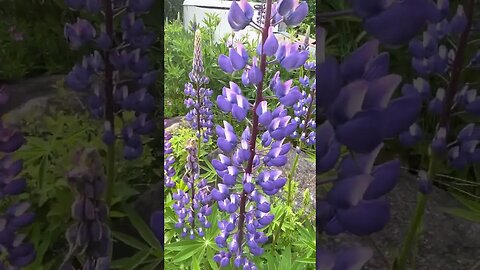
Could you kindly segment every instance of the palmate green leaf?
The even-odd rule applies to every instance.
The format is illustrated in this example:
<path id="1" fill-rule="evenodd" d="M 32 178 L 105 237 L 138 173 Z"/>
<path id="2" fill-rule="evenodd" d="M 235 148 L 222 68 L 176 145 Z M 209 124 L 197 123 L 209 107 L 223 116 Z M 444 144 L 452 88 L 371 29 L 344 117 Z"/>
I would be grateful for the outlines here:
<path id="1" fill-rule="evenodd" d="M 200 265 L 199 259 L 197 258 L 201 257 L 199 258 L 203 257 L 203 255 L 201 256 L 194 256 L 192 260 L 192 269 L 195 270 L 201 270 Z"/>
<path id="2" fill-rule="evenodd" d="M 316 264 L 316 258 L 312 258 L 308 257 L 310 258 L 305 258 L 297 259 L 296 262 L 308 264 Z"/>
<path id="3" fill-rule="evenodd" d="M 113 237 L 118 240 L 138 250 L 147 250 L 150 248 L 149 247 L 140 241 L 135 238 L 123 233 L 117 231 L 113 231 Z"/>
<path id="4" fill-rule="evenodd" d="M 111 267 L 112 268 L 114 269 L 127 270 L 137 269 L 138 266 L 144 264 L 147 258 L 151 255 L 150 250 L 143 250 L 130 257 L 119 259 L 112 262 Z"/>
<path id="5" fill-rule="evenodd" d="M 160 243 L 150 228 L 133 209 L 133 208 L 129 206 L 123 205 L 124 212 L 126 213 L 130 221 L 140 235 L 146 243 L 148 243 L 150 247 L 154 249 L 158 252 L 158 251 L 162 252 Z"/>
<path id="6" fill-rule="evenodd" d="M 160 266 L 159 266 L 162 262 L 162 260 L 158 260 L 154 261 L 146 265 L 142 268 L 140 269 L 143 270 L 153 270 L 160 269 Z"/>
<path id="7" fill-rule="evenodd" d="M 173 261 L 175 263 L 177 263 L 185 261 L 195 255 L 201 252 L 204 248 L 205 247 L 201 244 L 199 244 L 194 245 L 189 245 L 183 249 L 179 252 L 178 252 Z M 187 242 L 189 241 L 184 241 Z"/>
<path id="8" fill-rule="evenodd" d="M 208 249 L 207 252 L 207 260 L 211 269 L 215 270 L 219 270 L 219 268 L 217 264 L 213 259 L 214 255 L 215 255 L 213 250 L 212 249 Z"/>
<path id="9" fill-rule="evenodd" d="M 468 220 L 473 222 L 480 223 L 480 212 L 461 208 L 442 208 L 443 211 L 449 214 Z"/>
<path id="10" fill-rule="evenodd" d="M 281 264 L 279 265 L 290 266 L 291 266 L 292 262 L 291 250 L 291 246 L 289 244 L 282 253 L 282 257 Z"/>

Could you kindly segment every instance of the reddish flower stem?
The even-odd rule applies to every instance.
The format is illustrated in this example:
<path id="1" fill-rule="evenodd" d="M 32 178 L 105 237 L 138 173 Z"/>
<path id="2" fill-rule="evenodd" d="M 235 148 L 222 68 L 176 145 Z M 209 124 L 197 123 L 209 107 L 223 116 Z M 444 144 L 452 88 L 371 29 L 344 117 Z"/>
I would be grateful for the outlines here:
<path id="1" fill-rule="evenodd" d="M 264 100 L 263 97 L 263 78 L 265 74 L 267 62 L 266 55 L 262 52 L 260 63 L 260 68 L 262 76 L 262 80 L 258 83 L 256 91 L 256 98 L 255 103 L 252 109 L 253 124 L 252 125 L 252 132 L 249 144 L 250 156 L 245 171 L 245 175 L 251 174 L 253 169 L 253 163 L 256 151 L 256 139 L 258 135 L 259 131 L 258 115 L 256 113 L 256 109 L 259 103 Z M 242 191 L 240 205 L 240 211 L 238 225 L 238 233 L 239 253 L 242 254 L 242 245 L 244 234 L 243 230 L 245 219 L 245 211 L 247 200 L 247 195 L 245 191 Z M 266 4 L 266 8 L 265 21 L 264 26 L 262 30 L 262 44 L 264 44 L 268 36 L 268 31 L 270 26 L 271 10 L 272 4 L 272 0 L 267 0 Z"/>

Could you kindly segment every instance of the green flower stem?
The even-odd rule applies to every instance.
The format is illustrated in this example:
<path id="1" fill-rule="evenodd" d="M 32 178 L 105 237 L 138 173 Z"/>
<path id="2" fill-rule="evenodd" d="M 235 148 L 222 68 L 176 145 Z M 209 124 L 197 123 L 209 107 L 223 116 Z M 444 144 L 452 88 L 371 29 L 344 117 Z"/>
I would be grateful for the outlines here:
<path id="1" fill-rule="evenodd" d="M 292 198 L 293 194 L 292 189 L 293 189 L 292 184 L 293 186 L 293 180 L 296 170 L 298 166 L 299 158 L 300 154 L 297 152 L 291 169 L 289 175 L 288 173 L 287 182 L 288 186 L 287 195 L 287 207 L 289 207 L 289 209 L 292 205 Z M 300 140 L 298 147 L 300 150 L 302 146 L 302 141 Z"/>
<path id="2" fill-rule="evenodd" d="M 447 129 L 451 114 L 451 110 L 456 92 L 459 88 L 461 81 L 461 74 L 464 68 L 464 62 L 468 38 L 472 27 L 472 23 L 475 0 L 466 0 L 465 13 L 467 20 L 466 26 L 457 43 L 457 49 L 451 71 L 451 76 L 443 105 L 443 110 L 440 117 L 439 126 Z M 394 270 L 405 270 L 407 265 L 407 258 L 413 248 L 414 241 L 418 235 L 421 227 L 428 196 L 420 193 L 419 192 L 415 213 L 412 220 L 399 256 L 396 261 L 393 267 Z M 439 162 L 439 155 L 431 155 L 428 171 L 428 180 L 433 182 L 433 179 L 436 174 L 437 163 Z"/>
<path id="3" fill-rule="evenodd" d="M 406 269 L 408 257 L 410 256 L 416 237 L 420 232 L 421 227 L 426 206 L 428 198 L 428 195 L 418 192 L 417 197 L 417 202 L 416 207 L 413 218 L 411 221 L 409 228 L 400 252 L 400 256 L 398 258 L 395 262 L 393 268 L 395 270 L 404 270 Z M 430 159 L 428 173 L 427 171 L 429 182 L 433 179 L 436 169 L 436 163 L 437 155 L 433 155 Z"/>

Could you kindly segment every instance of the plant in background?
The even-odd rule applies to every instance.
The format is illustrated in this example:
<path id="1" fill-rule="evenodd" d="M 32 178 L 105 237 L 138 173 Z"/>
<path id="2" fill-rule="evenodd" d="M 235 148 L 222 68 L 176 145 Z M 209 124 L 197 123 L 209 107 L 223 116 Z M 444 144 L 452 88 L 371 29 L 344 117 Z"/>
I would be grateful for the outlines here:
<path id="1" fill-rule="evenodd" d="M 79 262 L 83 265 L 83 269 L 110 269 L 110 251 L 111 253 L 110 230 L 106 223 L 108 211 L 104 199 L 104 195 L 106 184 L 101 158 L 95 149 L 81 149 L 74 155 L 74 167 L 67 175 L 68 181 L 72 189 L 76 190 L 76 198 L 72 208 L 72 216 L 75 221 L 67 230 L 66 237 L 69 243 L 69 252 L 60 268 L 61 270 L 77 269 L 73 266 L 77 264 L 74 259 L 76 256 L 83 257 Z"/>
<path id="2" fill-rule="evenodd" d="M 184 102 L 185 106 L 191 110 L 185 116 L 191 128 L 195 133 L 197 140 L 189 140 L 186 147 L 187 155 L 185 168 L 185 172 L 182 178 L 184 185 L 179 185 L 177 190 L 171 195 L 176 202 L 173 207 L 179 219 L 175 225 L 176 229 L 182 229 L 181 237 L 189 236 L 192 241 L 195 237 L 195 232 L 200 238 L 205 235 L 204 229 L 210 227 L 211 223 L 206 219 L 212 212 L 211 205 L 209 205 L 211 199 L 209 189 L 206 178 L 199 180 L 200 176 L 200 156 L 199 151 L 204 143 L 208 142 L 212 134 L 213 121 L 213 113 L 212 108 L 213 104 L 210 100 L 213 91 L 204 87 L 210 80 L 205 76 L 203 64 L 200 29 L 195 30 L 194 53 L 192 69 L 189 74 L 190 82 L 186 83 L 184 92 L 187 97 Z M 168 187 L 175 187 L 176 183 L 172 180 L 175 170 L 171 167 L 174 161 L 172 156 L 168 156 L 165 160 L 165 185 Z M 165 140 L 165 155 L 171 153 L 170 135 L 166 133 Z"/>
<path id="3" fill-rule="evenodd" d="M 78 18 L 75 23 L 65 25 L 65 37 L 73 51 L 85 46 L 94 47 L 93 53 L 84 57 L 65 78 L 66 85 L 73 90 L 83 93 L 88 93 L 87 105 L 92 116 L 104 120 L 104 129 L 102 139 L 107 146 L 107 154 L 106 169 L 107 181 L 105 189 L 107 209 L 111 206 L 115 179 L 115 146 L 117 137 L 121 137 L 123 141 L 123 157 L 127 160 L 137 159 L 142 155 L 143 147 L 141 136 L 150 134 L 155 128 L 155 123 L 149 115 L 155 110 L 155 102 L 153 96 L 148 93 L 148 89 L 155 83 L 157 72 L 151 70 L 148 54 L 149 49 L 156 40 L 155 34 L 146 27 L 141 16 L 149 11 L 155 1 L 149 0 L 126 1 L 98 0 L 87 1 L 81 0 L 66 0 L 66 5 L 75 10 L 83 10 L 89 13 L 102 15 L 103 21 L 97 28 L 86 19 Z M 117 30 L 115 23 L 116 17 L 120 17 L 120 24 Z M 122 123 L 121 132 L 117 126 Z M 106 258 L 111 259 L 111 254 Z"/>
<path id="4" fill-rule="evenodd" d="M 2 259 L 0 262 L 0 268 L 11 269 L 20 269 L 27 266 L 35 259 L 36 255 L 35 249 L 33 244 L 29 242 L 25 235 L 20 233 L 20 230 L 34 221 L 35 214 L 29 211 L 30 205 L 27 201 L 15 201 L 6 207 L 0 217 L 0 245 L 2 248 Z M 27 182 L 20 174 L 23 168 L 23 161 L 15 159 L 13 155 L 26 142 L 22 134 L 17 129 L 7 126 L 0 119 L 0 151 L 2 154 L 0 160 L 0 165 L 1 185 L 0 183 L 1 198 L 6 202 L 11 202 L 11 196 L 19 195 L 25 192 L 27 188 Z M 4 91 L 3 87 L 0 87 L 0 106 L 7 103 L 8 97 Z"/>
<path id="5" fill-rule="evenodd" d="M 253 106 L 244 95 L 239 85 L 231 81 L 229 87 L 224 87 L 221 94 L 217 98 L 217 104 L 221 111 L 231 114 L 234 120 L 243 123 L 250 111 L 252 121 L 246 124 L 240 137 L 229 122 L 224 121 L 222 126 L 217 125 L 216 132 L 218 136 L 217 145 L 223 153 L 211 163 L 223 181 L 212 192 L 212 198 L 216 200 L 220 211 L 227 213 L 229 217 L 219 222 L 220 234 L 214 240 L 222 250 L 215 255 L 214 259 L 222 268 L 232 264 L 245 269 L 258 269 L 253 257 L 262 255 L 265 250 L 261 247 L 268 239 L 265 229 L 275 218 L 270 212 L 272 201 L 271 197 L 280 191 L 287 181 L 279 169 L 286 164 L 290 143 L 286 143 L 285 139 L 292 135 L 299 125 L 288 113 L 288 108 L 299 102 L 303 96 L 297 87 L 292 87 L 292 81 L 283 82 L 278 73 L 271 79 L 270 86 L 278 99 L 265 99 L 264 94 L 264 82 L 268 63 L 277 63 L 289 72 L 304 65 L 310 54 L 298 44 L 287 41 L 281 44 L 274 35 L 272 27 L 282 21 L 291 26 L 299 25 L 308 13 L 307 2 L 284 1 L 273 4 L 271 0 L 265 3 L 265 20 L 261 26 L 253 22 L 253 9 L 246 0 L 232 2 L 228 17 L 229 24 L 235 32 L 251 24 L 262 31 L 261 40 L 257 48 L 257 56 L 250 58 L 242 43 L 232 44 L 228 56 L 222 54 L 218 59 L 218 64 L 224 72 L 231 73 L 243 70 L 242 81 L 244 85 L 254 86 L 256 94 Z M 262 144 L 257 146 L 257 140 Z"/>

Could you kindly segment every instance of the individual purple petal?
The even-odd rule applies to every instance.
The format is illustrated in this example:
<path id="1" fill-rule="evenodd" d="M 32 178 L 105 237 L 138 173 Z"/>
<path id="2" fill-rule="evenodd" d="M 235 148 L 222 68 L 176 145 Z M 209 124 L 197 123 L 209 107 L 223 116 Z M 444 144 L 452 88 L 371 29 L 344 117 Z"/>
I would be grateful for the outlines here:
<path id="1" fill-rule="evenodd" d="M 462 5 L 458 5 L 457 8 L 456 15 L 453 17 L 451 23 L 450 21 L 450 26 L 451 32 L 456 33 L 458 34 L 463 32 L 467 24 L 467 19 L 465 14 L 464 9 Z"/>
<path id="2" fill-rule="evenodd" d="M 372 200 L 370 201 L 363 201 L 353 207 L 345 209 L 338 209 L 337 213 L 337 217 L 339 220 L 348 231 L 359 236 L 368 235 L 381 230 L 385 227 L 389 220 L 390 211 L 388 201 L 384 200 Z"/>
<path id="3" fill-rule="evenodd" d="M 378 40 L 373 40 L 367 42 L 357 49 L 346 58 L 342 63 L 340 68 L 345 82 L 350 82 L 361 77 L 365 73 L 365 68 L 370 59 L 377 55 L 379 48 L 379 44 Z"/>
<path id="4" fill-rule="evenodd" d="M 365 71 L 363 75 L 363 78 L 369 81 L 385 76 L 389 74 L 390 61 L 390 57 L 389 53 L 385 52 L 377 55 L 368 62 L 365 68 Z"/>
<path id="5" fill-rule="evenodd" d="M 308 6 L 307 2 L 303 1 L 301 3 L 297 5 L 293 12 L 289 13 L 288 15 L 284 17 L 284 23 L 289 26 L 296 26 L 300 24 L 306 17 L 308 13 Z"/>
<path id="6" fill-rule="evenodd" d="M 386 108 L 393 94 L 401 81 L 401 76 L 394 74 L 390 74 L 377 79 L 369 83 L 368 90 L 365 95 L 365 100 L 364 98 L 362 109 L 381 108 Z"/>
<path id="7" fill-rule="evenodd" d="M 234 68 L 233 67 L 230 58 L 229 58 L 225 55 L 220 55 L 218 59 L 218 64 L 222 70 L 226 73 L 232 73 L 234 72 Z"/>
<path id="8" fill-rule="evenodd" d="M 233 1 L 229 10 L 228 15 L 228 21 L 231 27 L 234 31 L 239 31 L 243 29 L 249 24 L 253 17 L 253 9 L 249 4 L 247 0 L 240 0 L 238 4 L 237 1 Z"/>
<path id="9" fill-rule="evenodd" d="M 332 57 L 327 56 L 324 62 L 320 64 L 317 68 L 317 72 L 316 77 L 317 83 L 322 86 L 322 90 L 317 93 L 318 97 L 317 98 L 319 104 L 316 104 L 321 108 L 328 108 L 335 99 L 339 93 L 340 89 L 343 84 L 342 77 L 340 72 L 340 68 L 336 59 Z"/>
<path id="10" fill-rule="evenodd" d="M 268 31 L 268 36 L 266 40 L 265 39 L 265 43 L 263 46 L 263 53 L 268 56 L 272 56 L 275 55 L 278 49 L 279 45 L 278 41 L 273 32 L 273 28 L 271 25 Z"/>
<path id="11" fill-rule="evenodd" d="M 374 178 L 368 188 L 365 192 L 363 199 L 368 200 L 373 200 L 378 198 L 386 194 L 392 190 L 395 186 L 397 182 L 401 172 L 401 165 L 400 160 L 396 159 L 377 166 L 374 169 L 372 175 Z"/>
<path id="12" fill-rule="evenodd" d="M 361 201 L 363 197 L 365 192 L 374 178 L 370 175 L 366 174 L 361 174 L 338 180 L 328 194 L 328 201 L 333 205 L 340 208 L 348 208 L 357 205 Z"/>
<path id="13" fill-rule="evenodd" d="M 244 59 L 235 49 L 231 48 L 230 47 L 229 54 L 229 58 L 234 69 L 235 70 L 239 70 L 245 67 L 246 63 L 244 60 Z"/>
<path id="14" fill-rule="evenodd" d="M 403 131 L 407 130 L 416 120 L 420 114 L 422 105 L 422 101 L 420 97 L 412 96 L 403 96 L 392 101 L 386 109 L 385 112 L 386 119 L 385 126 L 385 137 L 394 137 L 398 135 Z"/>
<path id="15" fill-rule="evenodd" d="M 321 173 L 326 172 L 330 170 L 334 167 L 338 160 L 340 156 L 341 145 L 336 141 L 335 141 L 327 148 L 327 152 L 323 156 L 317 157 L 316 162 L 316 166 L 317 170 Z"/>
<path id="16" fill-rule="evenodd" d="M 367 110 L 358 113 L 350 120 L 337 128 L 336 137 L 338 141 L 346 146 L 353 151 L 361 153 L 369 152 L 379 145 L 382 141 L 384 137 L 384 126 L 386 123 L 384 112 L 379 110 Z M 350 135 L 355 134 L 355 137 Z"/>

